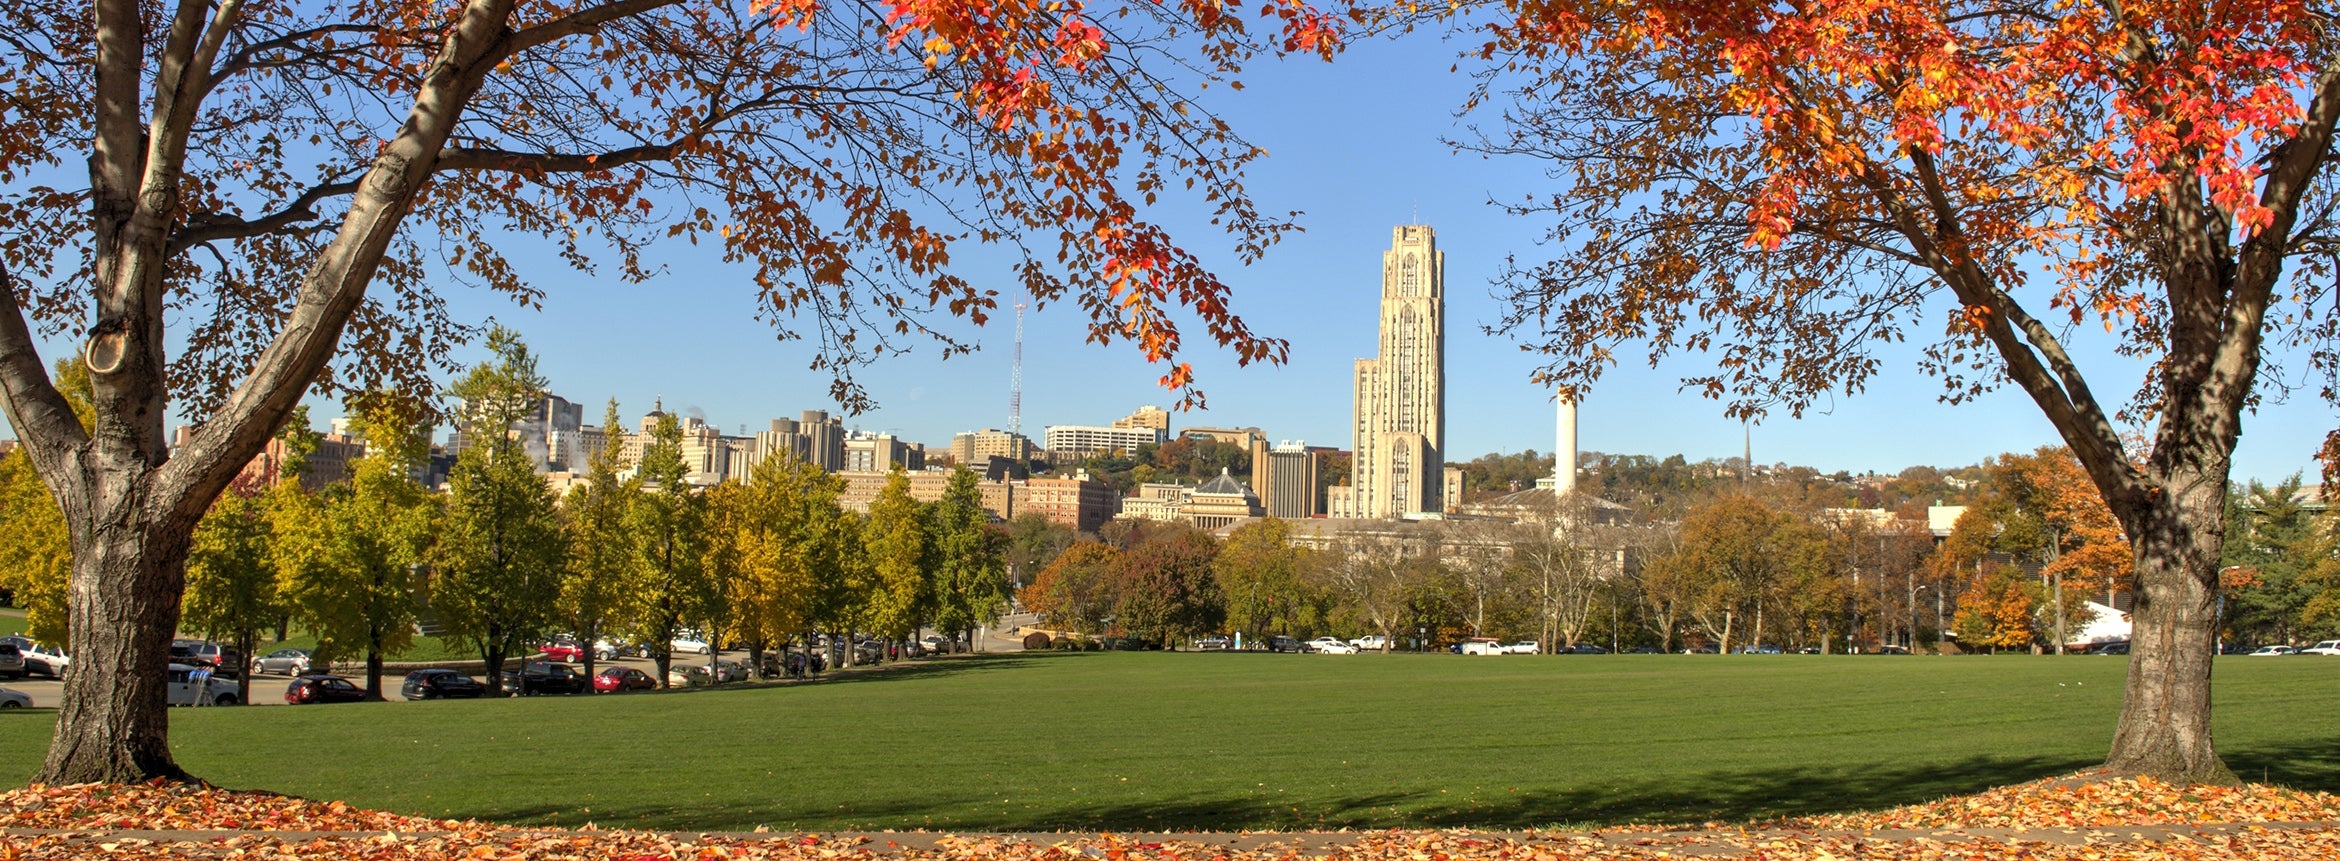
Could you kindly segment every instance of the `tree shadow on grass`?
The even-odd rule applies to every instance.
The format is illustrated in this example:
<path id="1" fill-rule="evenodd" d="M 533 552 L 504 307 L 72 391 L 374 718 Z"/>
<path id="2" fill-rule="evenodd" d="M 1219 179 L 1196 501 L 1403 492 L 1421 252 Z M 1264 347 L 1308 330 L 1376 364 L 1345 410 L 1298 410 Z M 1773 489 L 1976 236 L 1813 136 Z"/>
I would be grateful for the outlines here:
<path id="1" fill-rule="evenodd" d="M 2340 792 L 2340 738 L 2324 738 L 2279 745 L 2249 745 L 2221 749 L 2221 756 L 2240 779 L 2298 789 L 2327 792 Z"/>
<path id="2" fill-rule="evenodd" d="M 1615 825 L 1761 821 L 1789 816 L 1877 809 L 1924 802 L 2075 771 L 2096 763 L 2080 758 L 1993 756 L 1948 763 L 1879 763 L 1866 767 L 1776 768 L 1651 777 L 1634 781 L 1517 793 L 1463 794 L 1431 788 L 1313 799 L 1282 796 L 1187 794 L 1131 803 L 1081 804 L 1052 799 L 1002 799 L 1002 808 L 1030 805 L 1031 811 L 986 810 L 957 799 L 853 799 L 845 803 L 776 787 L 768 798 L 711 800 L 700 807 L 651 802 L 637 805 L 597 804 L 592 819 L 604 826 L 684 831 L 748 830 L 758 826 L 817 831 L 927 828 L 973 832 L 1323 830 L 1346 828 L 1472 828 L 1488 830 Z M 576 812 L 531 805 L 466 811 L 461 813 L 504 822 L 582 824 Z"/>

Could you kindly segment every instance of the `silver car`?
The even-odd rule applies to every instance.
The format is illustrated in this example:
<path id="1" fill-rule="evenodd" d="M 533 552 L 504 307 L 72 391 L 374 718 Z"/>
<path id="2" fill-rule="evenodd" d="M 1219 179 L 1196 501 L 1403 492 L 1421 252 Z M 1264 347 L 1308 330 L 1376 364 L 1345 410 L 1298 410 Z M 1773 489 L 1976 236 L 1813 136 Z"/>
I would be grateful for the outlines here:
<path id="1" fill-rule="evenodd" d="M 281 674 L 291 676 L 299 676 L 309 672 L 312 665 L 312 654 L 309 650 L 296 648 L 283 648 L 254 659 L 251 665 L 252 672 L 256 674 Z"/>
<path id="2" fill-rule="evenodd" d="M 0 709 L 7 709 L 28 708 L 32 707 L 32 700 L 28 693 L 0 687 Z"/>

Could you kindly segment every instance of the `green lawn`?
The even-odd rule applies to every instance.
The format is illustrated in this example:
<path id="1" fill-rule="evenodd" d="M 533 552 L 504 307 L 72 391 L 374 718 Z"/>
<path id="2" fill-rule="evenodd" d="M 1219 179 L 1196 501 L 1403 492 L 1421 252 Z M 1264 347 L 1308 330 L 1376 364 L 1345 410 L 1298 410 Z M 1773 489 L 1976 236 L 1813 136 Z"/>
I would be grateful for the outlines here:
<path id="1" fill-rule="evenodd" d="M 811 685 L 603 697 L 174 711 L 174 740 L 182 765 L 212 781 L 416 813 L 506 821 L 684 829 L 1297 829 L 1408 826 L 1524 827 L 1634 821 L 1690 822 L 1899 805 L 2067 771 L 2100 761 L 2117 709 L 2125 660 L 2099 657 L 1435 656 L 1104 653 L 971 656 Z M 2239 773 L 2297 787 L 2340 790 L 2340 659 L 2221 659 L 2217 667 L 2220 748 Z M 50 715 L 0 715 L 0 781 L 27 781 L 48 741 Z"/>

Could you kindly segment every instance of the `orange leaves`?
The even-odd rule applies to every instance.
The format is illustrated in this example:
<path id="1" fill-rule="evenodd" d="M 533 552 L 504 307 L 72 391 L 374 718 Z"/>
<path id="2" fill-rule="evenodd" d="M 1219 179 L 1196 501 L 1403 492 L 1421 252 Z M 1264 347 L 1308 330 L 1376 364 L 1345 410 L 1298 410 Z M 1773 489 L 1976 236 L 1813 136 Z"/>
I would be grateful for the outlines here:
<path id="1" fill-rule="evenodd" d="M 904 835 L 881 846 L 866 838 L 786 834 L 722 837 L 611 830 L 510 829 L 473 822 L 421 820 L 280 796 L 185 787 L 35 787 L 0 795 L 0 826 L 83 832 L 10 835 L 0 846 L 0 859 L 173 859 L 190 857 L 434 861 L 481 858 L 557 858 L 578 861 L 712 861 L 1063 861 L 1086 858 L 1126 861 L 1645 861 L 1691 857 L 1961 859 L 1965 861 L 2071 861 L 2220 859 L 2321 861 L 2340 849 L 2340 838 L 2331 827 L 2281 827 L 2289 823 L 2327 823 L 2340 818 L 2340 798 L 2263 786 L 2176 786 L 2157 781 L 2081 774 L 1873 813 L 1822 815 L 1742 827 L 1722 824 L 1670 830 L 1646 827 L 1494 834 L 1457 829 L 1325 835 L 1298 845 L 1271 839 L 1258 848 L 1236 849 L 1215 841 L 1062 834 L 1045 843 L 982 835 Z M 1084 542 L 1067 551 L 1033 586 L 1069 602 L 1091 601 L 1119 552 Z M 242 830 L 242 835 L 149 839 L 87 834 L 111 829 Z M 276 831 L 355 832 L 309 838 L 272 835 Z M 2017 829 L 1987 838 L 1956 833 L 1976 829 Z"/>

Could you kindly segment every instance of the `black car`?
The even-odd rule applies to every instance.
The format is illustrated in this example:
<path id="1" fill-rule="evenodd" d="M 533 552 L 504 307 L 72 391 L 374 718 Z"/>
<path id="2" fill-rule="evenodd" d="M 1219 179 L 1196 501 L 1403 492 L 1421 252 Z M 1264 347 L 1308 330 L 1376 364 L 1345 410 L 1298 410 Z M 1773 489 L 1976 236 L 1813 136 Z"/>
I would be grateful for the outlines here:
<path id="1" fill-rule="evenodd" d="M 1609 650 L 1601 646 L 1589 643 L 1577 643 L 1569 651 L 1575 654 L 1607 654 Z"/>
<path id="2" fill-rule="evenodd" d="M 503 672 L 504 692 L 508 695 L 573 694 L 589 692 L 590 680 L 563 663 L 544 661 L 530 661 L 517 670 L 507 670 Z"/>
<path id="3" fill-rule="evenodd" d="M 481 682 L 467 675 L 451 669 L 425 669 L 412 672 L 406 676 L 401 689 L 402 696 L 409 700 L 460 698 L 476 698 L 484 695 L 486 688 Z"/>
<path id="4" fill-rule="evenodd" d="M 365 700 L 366 690 L 341 677 L 321 673 L 301 676 L 294 679 L 286 689 L 285 700 L 288 704 L 311 704 L 357 702 Z"/>
<path id="5" fill-rule="evenodd" d="M 1269 638 L 1267 642 L 1267 649 L 1272 652 L 1291 652 L 1296 653 L 1302 651 L 1302 646 L 1300 642 L 1289 636 L 1276 635 Z"/>

